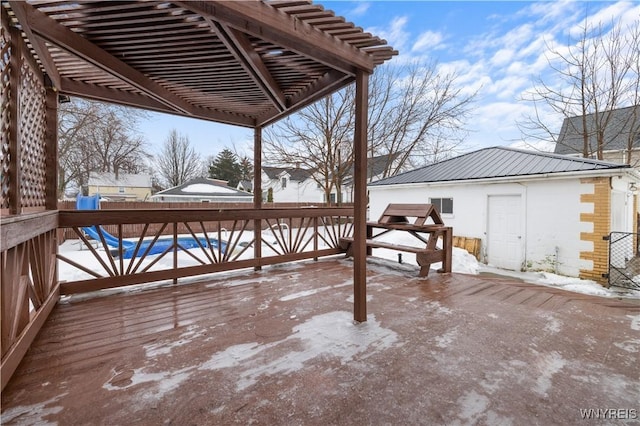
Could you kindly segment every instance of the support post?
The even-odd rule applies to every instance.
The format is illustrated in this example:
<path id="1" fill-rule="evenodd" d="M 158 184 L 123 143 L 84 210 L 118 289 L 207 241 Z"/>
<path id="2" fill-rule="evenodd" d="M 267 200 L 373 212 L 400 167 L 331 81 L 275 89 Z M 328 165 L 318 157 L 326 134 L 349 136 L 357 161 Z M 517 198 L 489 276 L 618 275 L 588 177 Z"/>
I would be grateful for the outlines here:
<path id="1" fill-rule="evenodd" d="M 57 130 L 58 121 L 57 117 L 58 103 L 58 94 L 49 79 L 47 79 L 46 96 L 46 116 L 45 120 L 46 124 L 45 134 L 46 154 L 45 162 L 46 164 L 46 199 L 45 204 L 47 210 L 57 210 L 58 188 L 58 155 Z"/>
<path id="2" fill-rule="evenodd" d="M 21 170 L 20 165 L 21 155 L 20 100 L 22 48 L 20 31 L 12 25 L 9 31 L 11 52 L 9 60 L 10 61 L 9 104 L 9 115 L 10 119 L 9 128 L 9 153 L 10 151 L 8 178 L 9 178 L 9 195 L 8 193 L 9 214 L 14 215 L 20 214 L 22 211 L 21 201 L 22 201 L 20 184 L 21 178 Z"/>
<path id="3" fill-rule="evenodd" d="M 259 126 L 254 128 L 254 175 L 253 179 L 254 209 L 258 210 L 262 209 L 262 187 L 261 183 L 262 155 L 262 127 Z M 262 223 L 262 219 L 256 219 L 254 222 L 254 258 L 261 259 L 262 255 L 261 251 L 262 245 L 261 231 Z M 253 269 L 257 270 L 261 270 L 261 262 L 259 261 L 260 264 Z"/>
<path id="4" fill-rule="evenodd" d="M 354 145 L 354 239 L 353 243 L 354 271 L 354 321 L 363 322 L 367 320 L 366 295 L 366 256 L 367 252 L 366 241 L 367 229 L 366 225 L 367 197 L 367 124 L 368 102 L 368 84 L 369 74 L 359 69 L 356 75 L 355 120 Z"/>

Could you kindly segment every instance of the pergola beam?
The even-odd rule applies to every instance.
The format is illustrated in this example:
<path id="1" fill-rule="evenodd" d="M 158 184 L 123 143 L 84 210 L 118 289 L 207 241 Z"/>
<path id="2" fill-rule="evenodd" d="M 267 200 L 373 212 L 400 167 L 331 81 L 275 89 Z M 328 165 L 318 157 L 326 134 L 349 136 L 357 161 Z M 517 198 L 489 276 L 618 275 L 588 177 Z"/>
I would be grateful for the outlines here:
<path id="1" fill-rule="evenodd" d="M 178 112 L 190 115 L 193 106 L 167 90 L 140 72 L 89 41 L 25 2 L 10 0 L 12 10 L 17 11 L 16 16 L 23 27 L 30 27 L 34 34 L 90 63 L 108 73 L 130 84 L 148 95 Z"/>
<path id="2" fill-rule="evenodd" d="M 289 99 L 289 108 L 285 111 L 281 112 L 272 110 L 267 113 L 257 117 L 257 121 L 260 125 L 265 126 L 271 124 L 287 115 L 291 114 L 332 93 L 341 88 L 346 86 L 354 81 L 354 77 L 342 73 L 338 71 L 330 71 L 321 78 L 301 92 Z"/>
<path id="3" fill-rule="evenodd" d="M 358 68 L 371 73 L 375 65 L 372 58 L 349 44 L 336 42 L 334 38 L 327 34 L 298 19 L 283 19 L 284 13 L 258 0 L 251 1 L 227 1 L 223 2 L 189 1 L 179 2 L 182 6 L 202 16 L 227 25 L 245 33 L 264 39 L 289 50 L 316 60 L 330 67 L 354 76 Z"/>
<path id="4" fill-rule="evenodd" d="M 258 54 L 253 47 L 247 36 L 239 31 L 228 27 L 226 25 L 207 19 L 210 24 L 221 40 L 265 94 L 274 104 L 279 111 L 284 111 L 286 108 L 286 100 L 277 83 Z"/>
<path id="5" fill-rule="evenodd" d="M 175 110 L 156 100 L 140 94 L 119 90 L 115 90 L 100 86 L 80 82 L 66 78 L 62 78 L 61 81 L 59 91 L 64 94 L 120 104 L 170 114 L 176 114 Z M 190 111 L 189 117 L 252 128 L 255 124 L 255 120 L 251 117 L 214 110 L 210 110 L 203 108 L 193 106 Z"/>
<path id="6" fill-rule="evenodd" d="M 30 26 L 22 25 L 22 29 L 31 43 L 33 48 L 45 69 L 55 88 L 59 88 L 60 84 L 60 76 L 53 59 L 44 41 L 34 34 Z M 27 22 L 27 18 L 24 8 L 13 8 L 13 2 L 9 2 L 12 4 L 12 8 L 19 22 Z"/>
<path id="7" fill-rule="evenodd" d="M 286 99 L 275 80 L 245 34 L 214 20 L 210 17 L 204 17 L 205 20 L 216 33 L 218 37 L 236 59 L 246 71 L 247 73 L 280 112 L 286 110 Z M 176 2 L 175 4 L 188 9 L 190 5 L 188 2 Z"/>

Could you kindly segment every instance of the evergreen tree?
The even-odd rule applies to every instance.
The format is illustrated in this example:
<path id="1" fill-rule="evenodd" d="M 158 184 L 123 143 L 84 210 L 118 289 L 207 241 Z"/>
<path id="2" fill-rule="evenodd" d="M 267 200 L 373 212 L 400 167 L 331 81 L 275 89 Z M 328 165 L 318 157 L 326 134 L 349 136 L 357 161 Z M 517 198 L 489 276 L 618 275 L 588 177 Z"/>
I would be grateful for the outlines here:
<path id="1" fill-rule="evenodd" d="M 236 187 L 241 179 L 243 178 L 242 167 L 236 155 L 230 149 L 225 149 L 219 153 L 209 167 L 209 177 L 222 180 L 228 181 L 228 185 L 232 187 Z"/>
<path id="2" fill-rule="evenodd" d="M 244 156 L 240 161 L 239 166 L 240 164 L 241 174 L 241 179 L 247 181 L 251 181 L 253 178 L 253 165 L 248 157 Z"/>

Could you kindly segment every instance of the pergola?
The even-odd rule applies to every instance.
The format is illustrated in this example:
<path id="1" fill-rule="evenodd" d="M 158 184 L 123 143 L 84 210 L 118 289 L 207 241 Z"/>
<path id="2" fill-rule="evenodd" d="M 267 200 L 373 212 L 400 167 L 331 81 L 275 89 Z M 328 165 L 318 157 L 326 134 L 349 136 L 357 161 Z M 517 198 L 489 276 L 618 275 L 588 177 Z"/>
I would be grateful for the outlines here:
<path id="1" fill-rule="evenodd" d="M 237 1 L 8 1 L 2 1 L 1 67 L 2 101 L 1 181 L 2 321 L 2 384 L 3 388 L 61 294 L 56 270 L 57 258 L 56 233 L 61 226 L 77 227 L 105 220 L 120 227 L 129 220 L 123 213 L 79 212 L 75 215 L 57 210 L 57 108 L 59 95 L 77 96 L 194 118 L 254 128 L 254 194 L 261 194 L 261 150 L 262 128 L 354 82 L 356 86 L 356 101 L 353 229 L 354 245 L 354 320 L 366 321 L 366 171 L 368 78 L 374 68 L 398 54 L 387 43 L 309 0 Z M 126 285 L 146 279 L 174 278 L 225 269 L 217 265 L 127 280 L 124 273 L 105 278 L 106 286 Z M 147 212 L 142 215 L 149 224 L 180 216 L 180 220 L 223 220 L 209 212 Z M 258 268 L 269 262 L 261 261 L 259 225 L 256 229 L 255 261 L 241 264 Z M 246 221 L 268 220 L 276 213 L 262 214 L 245 212 Z M 263 204 L 259 196 L 254 199 L 254 209 L 260 211 Z M 279 261 L 301 258 L 287 252 Z M 88 285 L 88 289 L 104 288 Z"/>

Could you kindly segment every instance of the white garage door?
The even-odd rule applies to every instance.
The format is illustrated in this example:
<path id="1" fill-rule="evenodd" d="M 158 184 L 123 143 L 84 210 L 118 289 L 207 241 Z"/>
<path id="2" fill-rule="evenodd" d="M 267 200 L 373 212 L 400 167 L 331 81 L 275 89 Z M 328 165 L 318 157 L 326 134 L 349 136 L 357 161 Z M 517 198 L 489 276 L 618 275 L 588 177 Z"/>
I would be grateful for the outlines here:
<path id="1" fill-rule="evenodd" d="M 522 256 L 523 248 L 522 229 L 523 220 L 522 216 L 521 195 L 498 195 L 496 196 L 489 196 L 488 207 L 487 259 L 489 264 L 498 267 L 511 270 L 521 270 L 523 258 Z"/>

